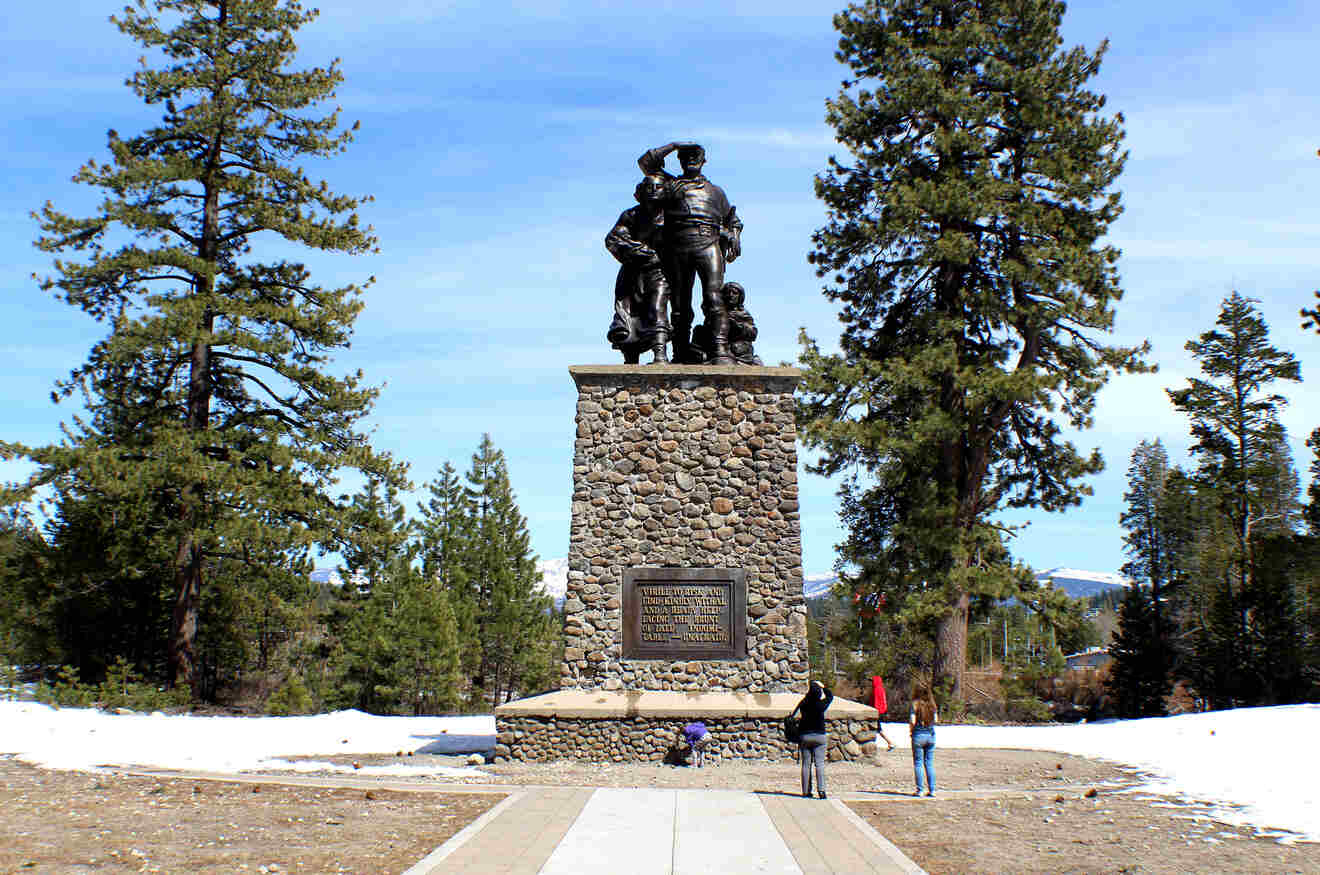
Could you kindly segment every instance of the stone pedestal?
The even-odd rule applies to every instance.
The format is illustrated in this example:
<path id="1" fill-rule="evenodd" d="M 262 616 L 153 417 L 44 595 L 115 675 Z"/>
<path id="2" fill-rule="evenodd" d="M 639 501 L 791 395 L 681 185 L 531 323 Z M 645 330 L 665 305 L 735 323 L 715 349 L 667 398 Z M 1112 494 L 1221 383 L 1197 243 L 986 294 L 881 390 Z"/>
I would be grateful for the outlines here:
<path id="1" fill-rule="evenodd" d="M 655 741 L 643 741 L 666 724 L 669 740 L 680 722 L 700 718 L 716 732 L 718 756 L 773 756 L 785 754 L 779 724 L 805 690 L 809 676 L 799 521 L 794 391 L 801 373 L 792 367 L 599 365 L 570 367 L 578 395 L 561 691 L 497 708 L 498 758 L 651 759 Z M 832 756 L 850 757 L 875 744 L 858 722 L 866 714 L 873 731 L 875 709 L 835 699 Z M 576 692 L 595 702 L 593 713 L 567 718 L 565 695 Z"/>
<path id="2" fill-rule="evenodd" d="M 707 761 L 726 759 L 787 759 L 796 748 L 784 741 L 782 720 L 799 702 L 802 694 L 688 693 L 657 691 L 622 692 L 563 690 L 505 704 L 497 710 L 497 760 L 545 761 L 567 759 L 595 762 L 660 761 L 674 744 L 682 726 L 693 719 L 704 722 L 712 738 L 706 750 Z M 850 760 L 875 756 L 876 709 L 836 697 L 827 713 L 828 760 Z"/>

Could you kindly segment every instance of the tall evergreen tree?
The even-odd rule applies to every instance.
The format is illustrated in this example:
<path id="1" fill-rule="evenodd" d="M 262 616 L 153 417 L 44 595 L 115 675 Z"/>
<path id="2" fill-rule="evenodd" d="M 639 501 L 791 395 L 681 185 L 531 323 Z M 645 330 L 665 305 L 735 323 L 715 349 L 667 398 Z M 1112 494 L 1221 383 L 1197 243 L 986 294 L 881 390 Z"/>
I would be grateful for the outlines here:
<path id="1" fill-rule="evenodd" d="M 1103 468 L 1099 453 L 1082 453 L 1061 437 L 1061 423 L 1090 427 L 1096 394 L 1113 370 L 1143 371 L 1140 349 L 1104 345 L 1121 292 L 1116 269 L 1117 250 L 1100 242 L 1121 209 L 1113 184 L 1123 167 L 1121 116 L 1106 116 L 1103 97 L 1085 89 L 1106 50 L 1061 49 L 1062 2 L 1052 0 L 865 0 L 834 17 L 841 36 L 837 57 L 852 69 L 840 95 L 828 103 L 827 119 L 852 157 L 846 162 L 833 158 L 815 183 L 830 219 L 814 236 L 812 259 L 831 299 L 842 304 L 840 354 L 826 354 L 803 336 L 804 400 L 800 410 L 805 442 L 822 451 L 818 472 L 866 471 L 844 488 L 845 508 L 859 565 L 850 583 L 869 597 L 879 590 L 920 591 L 917 609 L 938 624 L 936 673 L 960 696 L 971 599 L 1012 596 L 1023 576 L 1010 566 L 994 516 L 1004 508 L 1035 507 L 1056 511 L 1077 504 L 1089 490 L 1080 481 Z"/>
<path id="2" fill-rule="evenodd" d="M 424 579 L 435 582 L 447 596 L 461 639 L 459 646 L 462 673 L 471 679 L 480 673 L 482 652 L 478 637 L 478 602 L 472 586 L 471 568 L 477 545 L 474 502 L 453 465 L 446 460 L 437 476 L 427 484 L 430 497 L 419 506 L 420 516 L 417 523 L 417 532 Z"/>
<path id="3" fill-rule="evenodd" d="M 1151 662 L 1156 668 L 1161 687 L 1161 701 L 1171 682 L 1172 661 L 1169 598 L 1172 590 L 1182 582 L 1179 565 L 1191 535 L 1180 507 L 1184 507 L 1181 472 L 1169 465 L 1168 454 L 1157 438 L 1153 443 L 1141 441 L 1132 453 L 1128 474 L 1128 492 L 1123 496 L 1127 506 L 1120 516 L 1120 523 L 1125 530 L 1124 540 L 1129 559 L 1122 568 L 1123 574 L 1149 589 L 1149 617 L 1152 626 L 1147 630 Z M 1138 620 L 1135 604 L 1133 614 L 1126 622 L 1133 624 Z"/>
<path id="4" fill-rule="evenodd" d="M 55 648 L 55 630 L 47 606 L 51 585 L 49 548 L 41 533 L 25 512 L 17 508 L 0 510 L 0 603 L 5 607 L 0 613 L 0 678 L 9 666 L 33 663 L 57 663 L 61 660 L 51 658 Z"/>
<path id="5" fill-rule="evenodd" d="M 497 706 L 515 691 L 526 693 L 528 684 L 542 680 L 545 637 L 555 635 L 547 618 L 551 605 L 549 597 L 540 591 L 526 521 L 517 506 L 504 457 L 486 433 L 472 459 L 467 494 L 474 510 L 475 544 L 469 574 L 469 591 L 476 606 L 477 641 L 479 646 L 479 669 L 473 694 L 486 697 Z"/>
<path id="6" fill-rule="evenodd" d="M 1203 376 L 1190 378 L 1185 388 L 1167 390 L 1174 407 L 1191 418 L 1192 452 L 1198 459 L 1198 491 L 1219 521 L 1208 526 L 1223 535 L 1202 540 L 1200 571 L 1209 590 L 1203 624 L 1192 632 L 1201 682 L 1211 688 L 1202 691 L 1218 707 L 1254 701 L 1262 688 L 1272 659 L 1261 622 L 1276 609 L 1291 614 L 1290 599 L 1280 602 L 1277 595 L 1278 574 L 1267 580 L 1260 575 L 1263 546 L 1270 537 L 1289 534 L 1296 515 L 1297 480 L 1278 415 L 1287 400 L 1274 389 L 1278 380 L 1300 381 L 1297 359 L 1270 344 L 1268 327 L 1250 300 L 1235 291 L 1223 303 L 1214 328 L 1185 345 L 1199 363 Z M 1268 626 L 1276 632 L 1279 624 L 1271 620 Z"/>
<path id="7" fill-rule="evenodd" d="M 326 493 L 345 465 L 397 480 L 403 473 L 389 458 L 373 452 L 356 426 L 377 394 L 357 374 L 334 376 L 329 357 L 348 343 L 362 288 L 318 288 L 303 265 L 278 257 L 262 263 L 249 255 L 267 233 L 323 251 L 372 252 L 376 241 L 355 215 L 361 198 L 341 196 L 307 176 L 300 165 L 342 152 L 352 135 L 339 129 L 337 112 L 316 113 L 342 79 L 337 65 L 293 70 L 295 31 L 317 15 L 292 0 L 138 0 L 111 21 L 161 62 L 145 62 L 127 83 L 146 104 L 163 107 L 162 123 L 134 137 L 108 136 L 111 160 L 83 165 L 74 180 L 102 190 L 106 197 L 91 217 L 66 216 L 48 203 L 41 211 L 39 247 L 51 253 L 71 252 L 83 260 L 58 260 L 42 287 L 107 325 L 109 333 L 58 389 L 61 396 L 84 392 L 94 416 L 71 427 L 66 443 L 40 448 L 9 446 L 39 463 L 38 483 L 71 473 L 96 492 L 132 501 L 136 495 L 164 509 L 159 525 L 171 544 L 169 573 L 175 590 L 169 642 L 171 674 L 177 684 L 195 681 L 197 624 L 208 562 L 215 558 L 272 554 L 303 555 L 311 543 L 335 543 L 339 510 Z"/>
<path id="8" fill-rule="evenodd" d="M 1163 715 L 1165 711 L 1164 697 L 1168 691 L 1168 678 L 1156 638 L 1152 633 L 1155 624 L 1153 597 L 1146 587 L 1135 583 L 1126 590 L 1119 608 L 1119 627 L 1109 648 L 1114 661 L 1106 687 L 1115 700 L 1119 717 L 1132 718 Z"/>
<path id="9" fill-rule="evenodd" d="M 415 529 L 393 487 L 370 481 L 353 499 L 353 534 L 345 551 L 344 578 L 360 582 L 344 586 L 328 620 L 336 641 L 331 661 L 335 680 L 326 697 L 331 704 L 384 714 L 412 714 L 435 713 L 455 709 L 459 700 L 459 631 L 449 596 L 435 579 L 424 576 L 416 561 L 420 547 L 413 535 Z"/>
<path id="10" fill-rule="evenodd" d="M 1312 451 L 1313 457 L 1309 467 L 1309 473 L 1311 478 L 1307 493 L 1308 499 L 1305 509 L 1305 519 L 1312 535 L 1320 539 L 1320 426 L 1312 431 L 1307 441 L 1307 445 Z"/>
<path id="11" fill-rule="evenodd" d="M 460 477 L 452 464 L 446 461 L 435 479 L 426 484 L 431 497 L 419 509 L 418 533 L 423 570 L 427 577 L 436 579 L 448 591 L 461 592 L 465 590 L 467 558 L 473 548 L 474 538 L 471 529 L 471 521 L 474 513 L 473 500 L 464 488 Z"/>

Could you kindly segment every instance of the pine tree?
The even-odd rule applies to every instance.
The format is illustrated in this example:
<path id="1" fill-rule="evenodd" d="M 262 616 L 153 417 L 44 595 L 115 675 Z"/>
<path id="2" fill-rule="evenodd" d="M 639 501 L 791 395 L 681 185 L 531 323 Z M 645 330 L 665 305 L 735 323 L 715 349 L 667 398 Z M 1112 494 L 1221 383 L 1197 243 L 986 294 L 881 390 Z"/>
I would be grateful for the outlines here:
<path id="1" fill-rule="evenodd" d="M 38 483 L 71 473 L 90 490 L 118 499 L 149 501 L 164 510 L 157 523 L 171 544 L 169 573 L 175 593 L 170 635 L 170 671 L 176 684 L 195 683 L 197 623 L 208 563 L 220 556 L 303 554 L 313 543 L 334 544 L 339 510 L 326 493 L 346 465 L 397 481 L 403 473 L 391 459 L 373 452 L 356 426 L 376 396 L 358 374 L 332 376 L 329 356 L 347 346 L 363 288 L 318 288 L 303 265 L 277 257 L 262 263 L 249 255 L 269 233 L 320 250 L 362 254 L 376 247 L 370 230 L 360 227 L 355 210 L 363 199 L 334 194 L 298 166 L 344 150 L 352 134 L 339 129 L 337 111 L 317 115 L 314 106 L 331 97 L 342 77 L 336 65 L 293 70 L 295 31 L 316 16 L 293 0 L 139 0 L 111 21 L 161 61 L 135 72 L 127 84 L 146 104 L 163 107 L 162 123 L 135 137 L 108 136 L 111 160 L 83 165 L 74 180 L 102 190 L 106 198 L 90 218 L 69 217 L 48 204 L 39 212 L 41 250 L 72 253 L 83 260 L 55 260 L 55 274 L 40 285 L 108 326 L 109 333 L 57 393 L 83 392 L 94 416 L 71 427 L 66 443 L 41 448 L 13 447 L 39 463 Z"/>
<path id="2" fill-rule="evenodd" d="M 1309 310 L 1304 308 L 1299 311 L 1303 321 L 1301 326 L 1303 330 L 1313 329 L 1320 334 L 1320 303 L 1317 306 Z M 1315 297 L 1320 300 L 1320 290 L 1315 290 Z"/>
<path id="3" fill-rule="evenodd" d="M 551 599 L 540 591 L 526 521 L 516 504 L 503 453 L 496 449 L 488 434 L 483 436 L 468 473 L 468 497 L 474 509 L 474 531 L 476 547 L 471 559 L 469 592 L 476 605 L 477 636 L 480 658 L 474 693 L 498 705 L 515 692 L 528 693 L 527 684 L 544 673 L 546 638 L 556 635 L 547 618 Z"/>
<path id="4" fill-rule="evenodd" d="M 1178 469 L 1170 467 L 1167 452 L 1157 438 L 1152 444 L 1142 440 L 1132 453 L 1128 474 L 1129 491 L 1123 496 L 1127 507 L 1120 515 L 1120 523 L 1126 531 L 1124 538 L 1129 559 L 1122 568 L 1123 574 L 1149 588 L 1151 661 L 1158 669 L 1161 697 L 1169 692 L 1172 672 L 1171 635 L 1169 600 L 1171 593 L 1182 581 L 1177 564 L 1185 552 L 1185 545 L 1189 537 L 1184 514 L 1180 513 L 1182 490 Z"/>
<path id="5" fill-rule="evenodd" d="M 1096 394 L 1113 370 L 1145 370 L 1139 349 L 1103 345 L 1121 295 L 1115 263 L 1119 252 L 1100 241 L 1121 209 L 1112 186 L 1123 166 L 1121 116 L 1104 116 L 1104 98 L 1085 89 L 1106 48 L 1060 50 L 1063 3 L 1051 0 L 867 0 L 834 17 L 841 36 L 837 57 L 852 69 L 840 95 L 828 103 L 827 119 L 852 157 L 848 164 L 833 157 L 815 185 L 829 212 L 828 224 L 816 232 L 811 260 L 830 283 L 824 293 L 842 304 L 841 354 L 827 355 L 804 335 L 805 399 L 800 409 L 804 440 L 823 454 L 815 470 L 828 475 L 861 468 L 867 475 L 844 488 L 854 586 L 869 597 L 879 590 L 920 593 L 917 610 L 938 625 L 937 673 L 960 695 L 971 598 L 1012 596 L 1024 573 L 1010 565 L 994 515 L 1004 508 L 1038 507 L 1055 512 L 1077 504 L 1088 491 L 1080 479 L 1103 468 L 1099 453 L 1082 453 L 1061 437 L 1060 423 L 1089 428 Z"/>
<path id="6" fill-rule="evenodd" d="M 1311 432 L 1306 445 L 1313 451 L 1313 457 L 1308 470 L 1311 478 L 1307 493 L 1308 499 L 1304 513 L 1307 524 L 1313 536 L 1320 538 L 1320 426 Z"/>
<path id="7" fill-rule="evenodd" d="M 1199 363 L 1203 377 L 1190 378 L 1185 388 L 1167 391 L 1175 408 L 1191 417 L 1192 453 L 1200 460 L 1196 474 L 1198 492 L 1213 515 L 1199 549 L 1205 611 L 1198 627 L 1192 630 L 1195 672 L 1207 698 L 1218 708 L 1256 701 L 1265 685 L 1272 645 L 1262 636 L 1279 634 L 1280 621 L 1260 622 L 1277 610 L 1291 616 L 1290 599 L 1279 602 L 1277 574 L 1271 581 L 1261 576 L 1262 550 L 1269 539 L 1290 533 L 1297 514 L 1297 480 L 1278 413 L 1287 400 L 1273 389 L 1278 380 L 1300 381 L 1299 364 L 1291 354 L 1270 345 L 1268 327 L 1251 302 L 1235 291 L 1223 303 L 1214 328 L 1185 345 Z"/>
<path id="8" fill-rule="evenodd" d="M 473 537 L 470 524 L 474 513 L 473 501 L 464 488 L 456 470 L 449 462 L 445 462 L 436 478 L 426 484 L 431 497 L 419 509 L 418 533 L 423 570 L 426 576 L 437 580 L 446 591 L 461 592 L 465 590 L 467 558 L 473 548 Z"/>
<path id="9" fill-rule="evenodd" d="M 455 468 L 447 460 L 434 480 L 426 484 L 431 497 L 419 506 L 420 515 L 416 527 L 424 579 L 435 582 L 446 595 L 460 633 L 461 670 L 465 677 L 475 677 L 480 671 L 481 649 L 477 636 L 479 607 L 471 582 L 471 568 L 477 545 L 474 504 Z"/>
<path id="10" fill-rule="evenodd" d="M 0 510 L 0 603 L 5 607 L 0 613 L 0 673 L 7 672 L 14 666 L 35 663 L 58 664 L 61 660 L 52 658 L 55 648 L 56 632 L 48 606 L 51 585 L 48 545 L 28 515 L 19 509 Z"/>
<path id="11" fill-rule="evenodd" d="M 1119 609 L 1119 627 L 1109 648 L 1114 661 L 1106 687 L 1114 698 L 1119 715 L 1126 718 L 1157 716 L 1165 714 L 1164 697 L 1168 691 L 1167 675 L 1157 644 L 1154 604 L 1150 592 L 1137 583 L 1126 590 Z"/>
<path id="12" fill-rule="evenodd" d="M 452 710 L 457 706 L 459 691 L 459 631 L 449 597 L 436 579 L 423 574 L 417 563 L 420 545 L 395 488 L 372 481 L 353 497 L 352 534 L 344 551 L 346 579 L 361 581 L 356 585 L 346 585 L 329 621 L 333 631 L 338 636 L 338 649 L 331 660 L 337 680 L 329 696 L 331 703 L 383 714 L 424 714 Z"/>

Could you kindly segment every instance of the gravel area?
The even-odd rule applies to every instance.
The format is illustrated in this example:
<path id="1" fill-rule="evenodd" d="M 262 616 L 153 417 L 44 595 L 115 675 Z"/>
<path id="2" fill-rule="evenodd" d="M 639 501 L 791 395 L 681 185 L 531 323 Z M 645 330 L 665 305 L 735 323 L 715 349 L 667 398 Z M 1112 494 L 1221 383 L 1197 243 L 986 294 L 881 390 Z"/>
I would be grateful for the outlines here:
<path id="1" fill-rule="evenodd" d="M 461 778 L 433 777 L 420 780 L 490 785 L 705 788 L 775 792 L 796 789 L 800 781 L 799 764 L 794 760 L 771 761 L 734 759 L 722 761 L 709 759 L 705 767 L 676 766 L 659 763 L 586 763 L 566 760 L 543 763 L 505 762 L 478 766 L 481 775 Z M 1133 772 L 1114 764 L 1059 754 L 1012 750 L 951 749 L 942 751 L 937 763 L 939 785 L 950 790 L 975 791 L 999 788 L 1046 789 L 1069 785 L 1128 784 L 1137 779 Z M 910 754 L 902 748 L 880 753 L 872 760 L 827 763 L 827 786 L 836 794 L 867 792 L 885 796 L 911 792 L 913 781 Z M 300 758 L 307 760 L 365 767 L 394 765 L 452 767 L 465 765 L 465 756 L 405 755 L 367 755 Z"/>
<path id="2" fill-rule="evenodd" d="M 931 875 L 1014 872 L 1018 875 L 1053 875 L 1057 873 L 1145 873 L 1149 875 L 1224 872 L 1279 873 L 1320 873 L 1320 845 L 1286 845 L 1248 829 L 1216 822 L 1202 806 L 1141 793 L 1100 791 L 1091 797 L 1079 792 L 1039 793 L 1006 792 L 972 799 L 937 793 L 935 798 L 850 802 L 852 808 Z"/>
<path id="3" fill-rule="evenodd" d="M 405 870 L 505 797 L 496 793 L 428 793 L 210 781 L 193 779 L 45 770 L 0 757 L 0 807 L 4 839 L 0 843 L 0 872 L 215 872 L 399 872 Z"/>

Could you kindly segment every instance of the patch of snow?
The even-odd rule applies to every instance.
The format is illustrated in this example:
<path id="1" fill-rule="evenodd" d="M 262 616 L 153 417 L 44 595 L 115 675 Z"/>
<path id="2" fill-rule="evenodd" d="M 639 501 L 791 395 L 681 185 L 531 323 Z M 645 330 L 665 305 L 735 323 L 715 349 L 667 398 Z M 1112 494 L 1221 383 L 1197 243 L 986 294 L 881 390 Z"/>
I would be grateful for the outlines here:
<path id="1" fill-rule="evenodd" d="M 232 773 L 285 767 L 283 757 L 395 752 L 454 753 L 484 752 L 494 748 L 494 718 L 490 715 L 451 717 L 384 717 L 353 711 L 290 717 L 242 717 L 151 714 L 112 714 L 88 708 L 58 708 L 34 702 L 0 702 L 0 753 L 11 753 L 27 763 L 59 769 L 89 769 L 100 765 L 151 766 L 170 769 Z M 463 774 L 479 774 L 465 768 Z"/>
<path id="2" fill-rule="evenodd" d="M 1314 754 L 1314 739 L 1320 736 L 1320 705 L 1308 704 L 1265 708 L 1247 708 L 1168 717 L 1084 724 L 1032 726 L 939 726 L 936 745 L 948 748 L 987 748 L 1043 750 L 1108 760 L 1130 766 L 1148 776 L 1139 789 L 1209 803 L 1217 821 L 1274 830 L 1279 841 L 1320 842 L 1320 758 Z M 1270 766 L 1262 760 L 1261 744 L 1268 744 Z"/>
<path id="3" fill-rule="evenodd" d="M 1320 758 L 1314 755 L 1314 739 L 1320 736 L 1320 705 L 1307 704 L 1086 724 L 1031 726 L 940 726 L 936 731 L 938 748 L 1030 749 L 1078 755 L 1123 764 L 1145 775 L 1136 792 L 1157 792 L 1209 804 L 1217 821 L 1254 827 L 1258 833 L 1286 841 L 1320 842 Z M 0 753 L 51 768 L 93 770 L 101 766 L 138 766 L 230 773 L 268 769 L 324 770 L 326 763 L 291 763 L 287 757 L 407 751 L 465 753 L 490 751 L 495 745 L 495 723 L 492 715 L 449 717 L 378 717 L 355 711 L 296 717 L 236 717 L 151 714 L 114 715 L 91 709 L 58 709 L 37 703 L 0 701 Z M 350 770 L 371 774 L 482 775 L 478 769 L 398 764 Z M 1269 764 L 1262 761 L 1261 745 L 1268 744 Z M 897 744 L 907 744 L 903 733 L 894 734 Z"/>
<path id="4" fill-rule="evenodd" d="M 374 766 L 368 765 L 357 767 L 325 761 L 303 760 L 290 761 L 275 758 L 262 761 L 261 770 L 265 770 L 304 773 L 335 773 L 392 777 L 471 777 L 488 774 L 470 767 L 451 767 L 411 765 L 398 763 L 384 766 Z"/>

